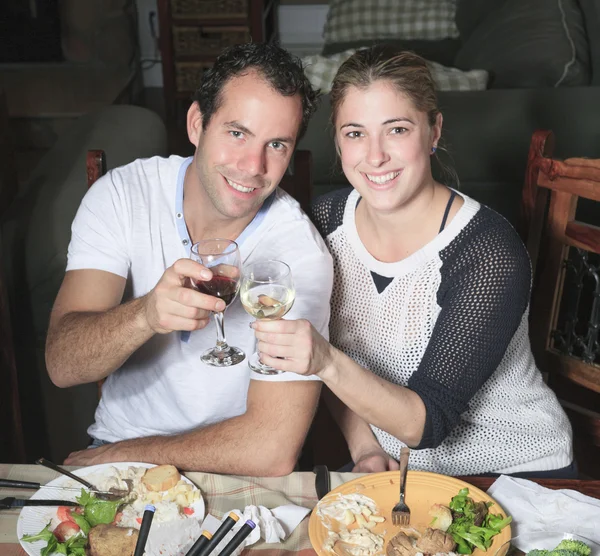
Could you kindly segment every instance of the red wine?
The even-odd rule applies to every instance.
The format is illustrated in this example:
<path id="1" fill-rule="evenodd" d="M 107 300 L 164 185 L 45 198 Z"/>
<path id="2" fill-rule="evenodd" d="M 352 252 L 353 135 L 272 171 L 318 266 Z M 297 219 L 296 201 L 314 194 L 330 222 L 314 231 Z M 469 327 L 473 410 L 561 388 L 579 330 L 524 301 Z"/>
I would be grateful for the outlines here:
<path id="1" fill-rule="evenodd" d="M 238 290 L 238 283 L 237 281 L 225 276 L 213 275 L 213 278 L 209 281 L 196 281 L 196 286 L 199 292 L 223 299 L 227 306 L 232 302 L 236 295 Z"/>

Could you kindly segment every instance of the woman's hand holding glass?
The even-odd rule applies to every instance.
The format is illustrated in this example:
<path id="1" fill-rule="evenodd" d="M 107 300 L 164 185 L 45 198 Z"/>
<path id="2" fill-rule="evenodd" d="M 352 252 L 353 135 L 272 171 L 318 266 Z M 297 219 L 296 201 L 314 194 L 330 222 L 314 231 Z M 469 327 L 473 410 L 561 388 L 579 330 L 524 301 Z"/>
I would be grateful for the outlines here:
<path id="1" fill-rule="evenodd" d="M 291 270 L 287 264 L 277 260 L 268 260 L 249 264 L 244 267 L 244 275 L 242 280 L 240 297 L 244 308 L 248 313 L 258 319 L 272 321 L 282 318 L 291 308 L 295 299 L 295 293 Z M 283 371 L 270 366 L 260 359 L 256 351 L 249 359 L 248 364 L 253 371 L 261 374 L 270 375 L 278 374 Z"/>
<path id="2" fill-rule="evenodd" d="M 321 373 L 332 363 L 335 350 L 329 343 L 312 325 L 309 321 L 303 319 L 299 320 L 278 320 L 274 321 L 258 320 L 252 324 L 257 340 L 257 349 L 260 354 L 260 359 L 263 363 L 272 367 L 281 372 L 286 371 L 308 376 Z"/>

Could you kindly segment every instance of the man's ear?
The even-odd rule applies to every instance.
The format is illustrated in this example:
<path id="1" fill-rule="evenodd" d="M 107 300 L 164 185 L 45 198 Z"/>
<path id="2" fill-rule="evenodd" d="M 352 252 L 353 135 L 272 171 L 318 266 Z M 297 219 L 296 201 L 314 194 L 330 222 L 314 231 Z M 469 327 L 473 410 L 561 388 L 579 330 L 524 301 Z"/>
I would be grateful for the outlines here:
<path id="1" fill-rule="evenodd" d="M 198 102 L 194 101 L 188 110 L 187 115 L 187 131 L 189 140 L 196 148 L 198 147 L 199 139 L 202 133 L 202 116 Z"/>

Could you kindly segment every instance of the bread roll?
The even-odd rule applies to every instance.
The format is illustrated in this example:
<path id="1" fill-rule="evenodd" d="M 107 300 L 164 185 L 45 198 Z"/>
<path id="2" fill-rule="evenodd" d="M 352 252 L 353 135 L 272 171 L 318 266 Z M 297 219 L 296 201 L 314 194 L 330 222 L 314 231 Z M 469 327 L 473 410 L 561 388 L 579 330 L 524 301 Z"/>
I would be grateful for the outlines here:
<path id="1" fill-rule="evenodd" d="M 149 491 L 157 492 L 160 491 L 165 491 L 177 485 L 177 484 L 182 477 L 174 465 L 160 465 L 156 467 L 148 469 L 142 477 L 141 481 Z"/>
<path id="2" fill-rule="evenodd" d="M 123 528 L 112 525 L 100 524 L 90 529 L 88 537 L 89 543 L 88 555 L 92 556 L 133 556 L 139 533 L 134 528 Z"/>

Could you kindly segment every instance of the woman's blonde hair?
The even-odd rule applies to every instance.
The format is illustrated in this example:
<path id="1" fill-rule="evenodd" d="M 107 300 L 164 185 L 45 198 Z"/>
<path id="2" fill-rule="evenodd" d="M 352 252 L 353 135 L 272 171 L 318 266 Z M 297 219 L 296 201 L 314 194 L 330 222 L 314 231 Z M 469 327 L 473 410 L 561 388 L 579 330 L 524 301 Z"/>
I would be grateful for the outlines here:
<path id="1" fill-rule="evenodd" d="M 418 110 L 427 114 L 430 125 L 434 125 L 439 111 L 434 81 L 425 60 L 416 54 L 407 51 L 397 52 L 386 46 L 377 46 L 364 50 L 358 51 L 342 64 L 334 79 L 331 92 L 332 116 L 332 122 L 335 123 L 338 111 L 350 87 L 366 88 L 375 82 L 381 80 L 387 81 L 391 84 L 401 93 L 407 96 Z"/>

